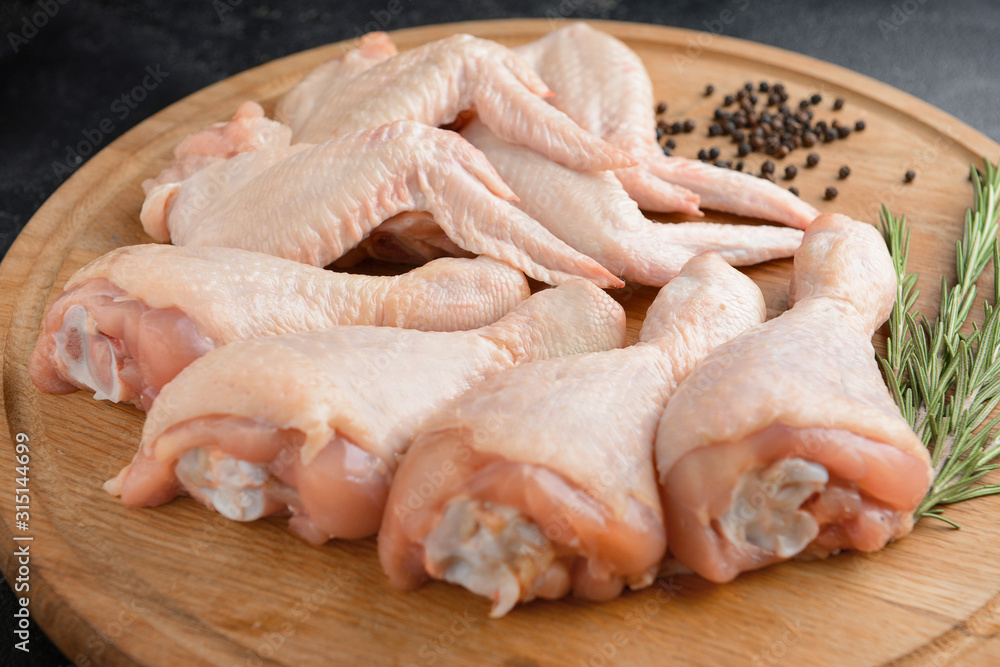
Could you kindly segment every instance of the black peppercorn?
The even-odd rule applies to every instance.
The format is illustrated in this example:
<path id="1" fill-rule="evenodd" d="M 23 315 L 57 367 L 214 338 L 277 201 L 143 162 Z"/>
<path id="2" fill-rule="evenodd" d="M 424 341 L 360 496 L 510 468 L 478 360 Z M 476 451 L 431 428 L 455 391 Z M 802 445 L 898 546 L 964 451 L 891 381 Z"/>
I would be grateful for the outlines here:
<path id="1" fill-rule="evenodd" d="M 799 191 L 797 187 L 793 186 L 788 188 L 789 192 L 796 196 L 799 196 Z"/>
<path id="2" fill-rule="evenodd" d="M 767 159 L 761 166 L 761 172 L 764 174 L 773 174 L 774 170 L 775 170 L 775 166 L 773 162 Z"/>
<path id="3" fill-rule="evenodd" d="M 713 147 L 708 151 L 708 155 L 710 159 L 714 160 L 719 157 L 720 151 L 718 147 Z"/>
<path id="4" fill-rule="evenodd" d="M 683 130 L 685 133 L 689 133 L 693 131 L 696 127 L 696 123 L 692 120 L 689 119 L 684 121 L 683 126 Z"/>
<path id="5" fill-rule="evenodd" d="M 811 96 L 810 101 L 811 103 L 815 105 L 819 104 L 822 100 L 822 96 L 818 93 L 816 93 Z"/>
<path id="6" fill-rule="evenodd" d="M 668 106 L 665 102 L 661 101 L 656 105 L 655 112 L 661 115 L 667 112 Z"/>
<path id="7" fill-rule="evenodd" d="M 668 139 L 665 143 L 665 147 L 671 149 L 671 150 L 676 148 L 676 141 L 673 139 Z"/>
<path id="8" fill-rule="evenodd" d="M 853 128 L 857 131 L 863 131 L 866 127 L 866 123 L 862 120 L 860 120 L 855 123 L 855 128 Z"/>
<path id="9" fill-rule="evenodd" d="M 832 200 L 837 197 L 838 193 L 837 189 L 833 187 L 827 187 L 824 193 L 824 199 L 828 200 Z"/>
<path id="10" fill-rule="evenodd" d="M 807 167 L 814 167 L 818 164 L 820 160 L 820 156 L 816 153 L 809 153 L 807 157 L 806 163 Z"/>
<path id="11" fill-rule="evenodd" d="M 794 165 L 790 165 L 785 168 L 785 172 L 784 172 L 786 180 L 790 180 L 794 179 L 797 174 L 797 169 Z"/>
<path id="12" fill-rule="evenodd" d="M 832 109 L 836 110 L 840 110 L 843 108 L 844 104 L 844 99 L 839 97 L 835 99 Z"/>
<path id="13" fill-rule="evenodd" d="M 709 84 L 708 84 L 705 89 L 704 94 L 705 96 L 709 96 L 713 94 L 715 89 L 713 85 Z"/>
<path id="14" fill-rule="evenodd" d="M 916 175 L 913 170 L 909 170 L 905 172 L 904 178 L 904 182 L 910 183 L 914 180 Z M 971 178 L 971 170 L 970 172 L 970 180 Z"/>
<path id="15" fill-rule="evenodd" d="M 849 166 L 844 166 L 840 167 L 838 174 L 840 179 L 846 179 L 850 175 L 851 171 Z"/>

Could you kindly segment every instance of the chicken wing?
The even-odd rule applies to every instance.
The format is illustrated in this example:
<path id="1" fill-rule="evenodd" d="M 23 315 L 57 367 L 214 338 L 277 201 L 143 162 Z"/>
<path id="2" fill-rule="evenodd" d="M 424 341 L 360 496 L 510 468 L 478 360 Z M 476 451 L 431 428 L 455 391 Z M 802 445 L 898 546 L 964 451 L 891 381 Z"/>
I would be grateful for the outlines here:
<path id="1" fill-rule="evenodd" d="M 375 128 L 396 120 L 411 120 L 435 127 L 455 121 L 459 113 L 474 107 L 482 119 L 499 135 L 512 142 L 527 145 L 574 170 L 602 170 L 636 164 L 632 157 L 579 127 L 563 113 L 545 103 L 541 97 L 551 92 L 533 71 L 509 49 L 495 42 L 459 34 L 395 55 L 388 36 L 376 32 L 363 38 L 358 49 L 312 71 L 277 104 L 276 117 L 292 126 L 295 142 L 319 143 L 335 137 Z"/>
<path id="2" fill-rule="evenodd" d="M 578 280 L 535 294 L 492 325 L 468 332 L 426 332 L 383 327 L 347 327 L 243 341 L 217 348 L 192 363 L 164 387 L 148 416 L 135 460 L 105 487 L 131 506 L 152 506 L 168 501 L 182 489 L 230 519 L 247 521 L 279 511 L 291 510 L 290 526 L 306 539 L 318 543 L 333 537 L 355 538 L 373 534 L 378 528 L 389 485 L 398 460 L 421 422 L 448 401 L 489 376 L 528 360 L 620 347 L 624 341 L 625 313 L 613 299 L 587 281 Z"/>
<path id="3" fill-rule="evenodd" d="M 653 461 L 653 446 L 661 412 L 676 384 L 714 347 L 765 319 L 764 300 L 755 284 L 711 252 L 688 261 L 679 276 L 662 289 L 648 311 L 641 332 L 641 342 L 631 347 L 536 362 L 503 372 L 472 389 L 424 425 L 401 464 L 390 493 L 379 537 L 379 559 L 394 585 L 411 589 L 429 576 L 459 584 L 494 601 L 491 616 L 502 616 L 520 601 L 560 597 L 570 592 L 590 600 L 617 597 L 625 584 L 635 589 L 652 584 L 667 544 Z"/>
<path id="4" fill-rule="evenodd" d="M 31 378 L 41 390 L 60 394 L 83 388 L 95 391 L 95 398 L 134 403 L 147 410 L 160 389 L 184 367 L 218 345 L 265 336 L 354 324 L 379 325 L 446 331 L 476 328 L 494 322 L 529 295 L 527 281 L 519 271 L 489 258 L 437 260 L 401 276 L 376 277 L 341 274 L 258 253 L 228 248 L 189 248 L 154 244 L 117 248 L 80 269 L 66 284 L 64 293 L 50 308 L 30 362 Z"/>
<path id="5" fill-rule="evenodd" d="M 159 195 L 160 207 L 144 205 L 141 219 L 148 233 L 156 240 L 183 246 L 233 247 L 253 250 L 318 266 L 326 266 L 355 246 L 383 221 L 403 211 L 428 211 L 452 241 L 463 249 L 503 260 L 539 280 L 555 285 L 577 275 L 590 279 L 600 286 L 615 287 L 623 284 L 595 261 L 573 250 L 505 200 L 515 197 L 481 153 L 455 133 L 400 120 L 378 128 L 349 135 L 314 146 L 304 144 L 244 153 L 201 169 L 184 181 L 166 186 L 175 189 L 170 196 Z"/>
<path id="6" fill-rule="evenodd" d="M 802 231 L 770 226 L 736 225 L 694 222 L 660 223 L 646 219 L 612 172 L 575 172 L 553 162 L 525 147 L 504 142 L 478 121 L 472 121 L 461 134 L 483 152 L 518 197 L 517 206 L 571 247 L 595 259 L 611 272 L 625 279 L 647 285 L 662 286 L 674 277 L 691 257 L 708 250 L 717 252 L 732 265 L 749 265 L 792 255 L 801 243 Z"/>
<path id="7" fill-rule="evenodd" d="M 550 102 L 587 130 L 626 151 L 639 161 L 640 165 L 615 171 L 626 189 L 642 208 L 658 211 L 697 214 L 699 206 L 778 222 L 803 229 L 819 214 L 817 210 L 780 186 L 744 173 L 720 168 L 695 160 L 666 156 L 656 141 L 653 87 L 641 59 L 621 41 L 582 22 L 555 31 L 536 41 L 515 49 L 536 71 L 555 93 Z"/>
<path id="8" fill-rule="evenodd" d="M 887 319 L 895 298 L 895 274 L 885 245 L 875 228 L 840 215 L 823 215 L 810 226 L 795 260 L 790 293 L 791 310 L 715 349 L 678 388 L 663 414 L 657 438 L 656 455 L 672 554 L 683 564 L 712 581 L 725 582 L 742 572 L 799 555 L 822 556 L 844 548 L 872 551 L 911 531 L 914 511 L 928 490 L 932 476 L 928 453 L 892 400 L 879 371 L 871 341 L 874 331 Z"/>

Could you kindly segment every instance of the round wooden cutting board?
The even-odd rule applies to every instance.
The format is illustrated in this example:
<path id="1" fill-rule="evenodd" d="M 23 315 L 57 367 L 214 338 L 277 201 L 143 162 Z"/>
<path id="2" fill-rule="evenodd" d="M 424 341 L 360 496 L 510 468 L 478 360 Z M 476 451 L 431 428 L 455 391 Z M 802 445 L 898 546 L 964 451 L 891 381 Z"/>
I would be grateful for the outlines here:
<path id="1" fill-rule="evenodd" d="M 3 433 L 0 437 L 0 532 L 6 576 L 15 575 L 12 535 L 31 535 L 31 611 L 42 627 L 79 667 L 101 664 L 181 665 L 448 664 L 581 664 L 871 665 L 897 661 L 903 664 L 999 664 L 1000 558 L 999 497 L 972 501 L 947 510 L 962 530 L 923 520 L 912 535 L 872 555 L 844 554 L 822 561 L 789 563 L 744 575 L 729 585 L 712 585 L 694 576 L 676 576 L 604 604 L 571 600 L 526 604 L 499 621 L 487 619 L 488 602 L 454 586 L 435 582 L 408 594 L 390 588 L 377 563 L 374 539 L 313 547 L 296 538 L 279 518 L 247 524 L 231 523 L 185 497 L 157 509 L 131 510 L 103 492 L 100 485 L 129 461 L 139 440 L 143 415 L 130 407 L 96 402 L 84 391 L 62 397 L 38 393 L 29 380 L 27 362 L 45 312 L 73 270 L 117 246 L 149 242 L 138 221 L 143 179 L 157 175 L 183 136 L 231 116 L 241 101 L 254 98 L 268 108 L 309 68 L 353 46 L 344 42 L 291 56 L 237 75 L 180 101 L 131 130 L 83 166 L 37 211 L 0 266 L 0 304 L 3 344 Z M 794 103 L 815 91 L 823 95 L 816 117 L 868 124 L 866 130 L 818 148 L 823 160 L 813 169 L 804 168 L 806 149 L 777 162 L 779 176 L 788 163 L 800 168 L 794 184 L 817 207 L 873 222 L 880 202 L 909 217 L 913 227 L 911 269 L 923 274 L 920 308 L 933 314 L 941 272 L 952 274 L 954 247 L 973 190 L 966 179 L 969 163 L 1000 156 L 1000 146 L 941 111 L 880 83 L 816 60 L 752 43 L 670 28 L 614 23 L 595 24 L 627 41 L 645 60 L 660 98 L 669 102 L 668 119 L 692 118 L 699 124 L 694 133 L 678 136 L 677 155 L 694 156 L 701 147 L 719 146 L 725 159 L 735 156 L 734 145 L 706 135 L 710 116 L 723 95 L 750 81 L 784 81 Z M 539 19 L 431 26 L 392 35 L 402 50 L 461 31 L 513 45 L 537 38 L 562 24 Z M 14 438 L 30 440 L 30 529 L 13 531 Z M 771 317 L 784 310 L 791 263 L 787 259 L 747 270 L 765 292 Z M 628 287 L 616 294 L 628 310 L 631 341 L 656 290 Z M 836 201 L 821 199 L 828 185 L 840 189 Z M 908 168 L 918 173 L 914 184 L 901 183 Z M 849 179 L 836 178 L 841 164 L 852 167 Z M 759 172 L 760 157 L 750 157 L 747 170 Z M 835 97 L 847 100 L 842 111 L 830 109 Z M 710 82 L 717 93 L 702 95 Z"/>

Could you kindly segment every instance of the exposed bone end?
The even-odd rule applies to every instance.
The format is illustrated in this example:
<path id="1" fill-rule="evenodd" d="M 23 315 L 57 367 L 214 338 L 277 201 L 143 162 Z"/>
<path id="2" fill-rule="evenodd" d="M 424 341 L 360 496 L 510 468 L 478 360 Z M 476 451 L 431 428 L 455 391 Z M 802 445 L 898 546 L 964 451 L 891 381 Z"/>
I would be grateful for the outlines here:
<path id="1" fill-rule="evenodd" d="M 440 521 L 424 540 L 426 570 L 432 576 L 464 587 L 472 592 L 494 600 L 490 616 L 496 618 L 503 616 L 519 602 L 526 602 L 538 597 L 553 599 L 566 595 L 570 591 L 571 577 L 565 564 L 558 559 L 554 546 L 542 533 L 539 527 L 512 508 L 460 497 L 448 502 Z"/>
<path id="2" fill-rule="evenodd" d="M 829 478 L 827 470 L 821 465 L 798 458 L 787 458 L 764 467 L 751 470 L 744 474 L 734 493 L 733 501 L 728 511 L 719 518 L 719 531 L 733 545 L 750 545 L 785 559 L 795 556 L 808 546 L 820 532 L 820 525 L 811 513 L 802 509 L 802 505 L 827 485 Z"/>
<path id="3" fill-rule="evenodd" d="M 192 497 L 218 512 L 227 518 L 236 521 L 252 521 L 283 509 L 282 505 L 274 500 L 268 487 L 274 484 L 266 465 L 239 460 L 214 448 L 199 447 L 187 451 L 180 458 L 175 469 L 177 477 Z"/>
<path id="4" fill-rule="evenodd" d="M 126 402 L 135 400 L 137 396 L 133 388 L 122 380 L 122 373 L 127 372 L 125 358 L 116 342 L 102 334 L 98 329 L 96 321 L 82 305 L 75 305 L 66 310 L 61 328 L 53 336 L 55 343 L 57 363 L 64 366 L 63 375 L 73 383 L 93 389 L 95 399 L 116 402 Z"/>

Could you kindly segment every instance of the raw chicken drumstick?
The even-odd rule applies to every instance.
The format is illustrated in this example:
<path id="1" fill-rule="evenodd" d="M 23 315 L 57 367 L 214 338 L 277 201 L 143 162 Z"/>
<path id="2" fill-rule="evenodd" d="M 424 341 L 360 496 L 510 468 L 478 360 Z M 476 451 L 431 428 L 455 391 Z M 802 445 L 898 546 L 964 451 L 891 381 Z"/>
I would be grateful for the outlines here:
<path id="1" fill-rule="evenodd" d="M 489 258 L 437 260 L 401 276 L 376 277 L 341 274 L 250 251 L 224 248 L 189 248 L 152 244 L 119 248 L 89 263 L 70 278 L 61 297 L 50 308 L 30 362 L 32 380 L 43 392 L 66 393 L 80 387 L 95 391 L 95 398 L 130 402 L 147 409 L 160 389 L 186 365 L 218 345 L 270 335 L 356 324 L 379 325 L 442 331 L 469 329 L 491 324 L 529 295 L 528 283 L 519 271 Z"/>
<path id="2" fill-rule="evenodd" d="M 550 102 L 587 130 L 626 151 L 639 161 L 641 165 L 615 171 L 626 189 L 642 208 L 655 211 L 697 213 L 698 205 L 706 208 L 770 220 L 803 229 L 819 214 L 817 210 L 780 186 L 747 174 L 717 167 L 695 160 L 666 156 L 656 141 L 653 86 L 639 56 L 618 39 L 580 22 L 555 31 L 536 41 L 517 48 L 516 52 L 532 66 L 556 94 Z"/>
<path id="3" fill-rule="evenodd" d="M 419 425 L 442 405 L 489 376 L 528 360 L 621 347 L 624 342 L 625 316 L 621 306 L 588 281 L 578 280 L 533 295 L 493 325 L 466 332 L 426 332 L 383 327 L 347 327 L 264 338 L 221 346 L 191 364 L 163 389 L 146 419 L 140 448 L 131 464 L 105 486 L 129 505 L 148 506 L 167 502 L 182 489 L 230 519 L 245 521 L 290 509 L 290 527 L 315 544 L 331 538 L 360 538 L 377 531 L 393 471 Z"/>
<path id="4" fill-rule="evenodd" d="M 485 123 L 506 140 L 531 147 L 563 165 L 576 170 L 603 170 L 636 164 L 630 156 L 583 129 L 540 97 L 551 93 L 536 73 L 506 46 L 460 33 L 398 54 L 386 33 L 372 33 L 362 38 L 358 49 L 313 70 L 279 102 L 275 117 L 291 126 L 295 142 L 321 143 L 328 139 L 374 128 L 396 120 L 410 120 L 437 127 L 450 123 L 462 112 L 474 107 Z"/>
<path id="5" fill-rule="evenodd" d="M 675 276 L 688 259 L 707 250 L 717 251 L 730 265 L 749 265 L 792 255 L 801 243 L 802 231 L 780 227 L 692 222 L 664 224 L 646 219 L 612 172 L 579 173 L 558 165 L 529 149 L 504 142 L 480 122 L 474 119 L 461 134 L 483 152 L 518 197 L 518 207 L 571 247 L 595 259 L 617 276 L 646 285 L 662 286 Z"/>
<path id="6" fill-rule="evenodd" d="M 604 288 L 623 285 L 595 261 L 573 250 L 507 201 L 515 197 L 482 154 L 456 133 L 402 120 L 372 130 L 351 134 L 314 146 L 305 144 L 246 152 L 198 170 L 184 181 L 158 185 L 149 195 L 159 204 L 144 203 L 141 221 L 153 240 L 184 246 L 239 247 L 323 267 L 353 248 L 384 220 L 404 211 L 428 211 L 452 241 L 465 250 L 503 260 L 541 281 L 556 284 L 575 276 L 588 278 Z"/>
<path id="7" fill-rule="evenodd" d="M 395 586 L 412 589 L 429 576 L 456 583 L 493 600 L 492 617 L 503 616 L 519 601 L 560 597 L 571 591 L 580 598 L 605 599 L 617 596 L 625 585 L 638 589 L 653 582 L 667 545 L 653 459 L 656 428 L 667 399 L 678 383 L 709 350 L 765 319 L 762 293 L 753 282 L 710 252 L 689 260 L 678 277 L 661 290 L 642 323 L 641 342 L 632 347 L 531 363 L 497 375 L 467 392 L 424 425 L 402 462 L 391 490 L 379 537 L 379 558 Z"/>
<path id="8" fill-rule="evenodd" d="M 873 332 L 887 319 L 895 298 L 895 274 L 883 240 L 872 226 L 838 215 L 823 215 L 810 226 L 795 260 L 790 292 L 791 310 L 715 349 L 678 388 L 662 416 L 655 451 L 672 553 L 680 562 L 710 580 L 723 583 L 743 572 L 799 555 L 822 556 L 847 548 L 871 552 L 911 531 L 914 511 L 930 487 L 932 471 L 927 450 L 901 415 L 882 380 L 871 341 Z"/>

